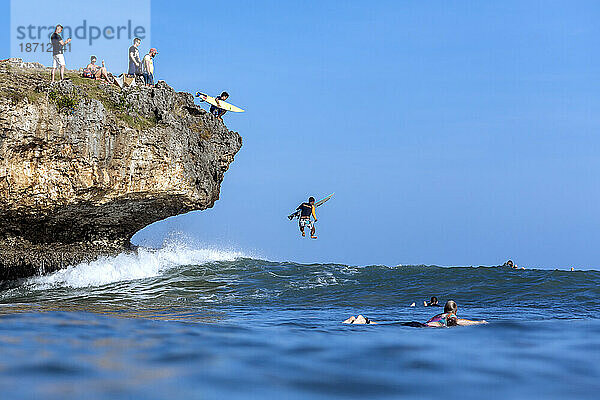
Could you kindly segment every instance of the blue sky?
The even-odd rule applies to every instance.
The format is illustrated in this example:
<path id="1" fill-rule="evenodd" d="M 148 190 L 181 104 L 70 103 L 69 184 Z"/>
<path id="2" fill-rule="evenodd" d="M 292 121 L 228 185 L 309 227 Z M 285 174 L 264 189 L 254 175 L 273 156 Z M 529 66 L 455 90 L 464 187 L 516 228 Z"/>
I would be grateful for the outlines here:
<path id="1" fill-rule="evenodd" d="M 134 237 L 138 244 L 159 245 L 169 234 L 180 233 L 202 244 L 238 249 L 267 259 L 309 262 L 340 262 L 352 264 L 382 264 L 495 265 L 511 258 L 521 265 L 544 268 L 599 268 L 598 230 L 600 122 L 600 90 L 598 50 L 600 3 L 541 1 L 467 2 L 451 5 L 443 1 L 417 2 L 298 2 L 290 4 L 275 1 L 233 2 L 152 2 L 152 47 L 157 47 L 156 75 L 178 90 L 216 93 L 229 90 L 231 102 L 248 110 L 244 114 L 226 114 L 225 123 L 244 137 L 244 145 L 226 175 L 219 202 L 210 210 L 171 218 L 146 228 Z M 308 196 L 321 197 L 335 190 L 335 198 L 318 210 L 318 241 L 300 240 L 296 226 L 284 217 Z M 0 50 L 7 55 L 8 45 L 3 43 Z M 9 23 L 6 11 L 0 17 Z M 151 45 L 142 43 L 143 52 Z"/>

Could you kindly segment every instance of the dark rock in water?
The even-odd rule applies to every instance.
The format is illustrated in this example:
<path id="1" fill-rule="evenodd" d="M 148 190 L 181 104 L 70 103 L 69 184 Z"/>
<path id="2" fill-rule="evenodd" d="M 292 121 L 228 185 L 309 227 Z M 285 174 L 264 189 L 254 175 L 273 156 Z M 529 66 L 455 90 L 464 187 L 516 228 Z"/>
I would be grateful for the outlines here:
<path id="1" fill-rule="evenodd" d="M 123 88 L 80 77 L 77 73 L 67 72 L 68 80 L 50 84 L 49 70 L 40 65 L 11 59 L 0 63 L 0 281 L 44 273 L 103 255 L 112 255 L 131 248 L 130 239 L 137 231 L 150 224 L 171 216 L 212 207 L 219 197 L 220 185 L 229 166 L 243 142 L 239 134 L 228 130 L 222 122 L 194 104 L 192 94 L 176 92 L 162 81 L 152 88 L 140 87 Z"/>

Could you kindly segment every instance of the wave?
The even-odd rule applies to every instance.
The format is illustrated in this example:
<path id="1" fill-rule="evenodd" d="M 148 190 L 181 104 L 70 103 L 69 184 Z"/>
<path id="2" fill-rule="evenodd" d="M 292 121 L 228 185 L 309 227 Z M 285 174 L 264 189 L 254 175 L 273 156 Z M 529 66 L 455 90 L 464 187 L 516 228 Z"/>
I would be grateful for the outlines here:
<path id="1" fill-rule="evenodd" d="M 237 251 L 214 249 L 195 249 L 180 243 L 171 243 L 160 249 L 138 248 L 137 252 L 124 253 L 111 257 L 103 257 L 88 263 L 83 263 L 63 269 L 47 275 L 30 278 L 25 284 L 35 290 L 62 287 L 78 288 L 107 285 L 112 283 L 156 277 L 175 267 L 187 265 L 200 265 L 212 262 L 227 261 L 232 261 L 246 256 L 242 253 Z"/>
<path id="2" fill-rule="evenodd" d="M 243 252 L 226 249 L 196 247 L 188 242 L 174 242 L 159 250 L 142 248 L 135 253 L 126 253 L 67 268 L 45 276 L 30 278 L 24 285 L 2 293 L 0 301 L 60 304 L 61 308 L 85 302 L 85 310 L 93 306 L 120 310 L 124 304 L 135 304 L 135 309 L 155 310 L 162 307 L 200 309 L 227 310 L 241 308 L 252 310 L 267 307 L 286 309 L 311 307 L 315 313 L 322 309 L 337 308 L 346 310 L 340 313 L 365 312 L 380 320 L 422 320 L 428 312 L 421 303 L 436 295 L 442 303 L 450 298 L 457 301 L 460 308 L 488 315 L 492 307 L 499 316 L 524 312 L 530 318 L 545 318 L 550 308 L 558 318 L 587 317 L 597 318 L 596 311 L 600 303 L 600 271 L 518 270 L 499 267 L 483 267 L 391 266 L 352 266 L 341 264 L 302 264 L 291 262 L 274 262 L 257 259 Z M 408 307 L 414 301 L 418 307 Z"/>

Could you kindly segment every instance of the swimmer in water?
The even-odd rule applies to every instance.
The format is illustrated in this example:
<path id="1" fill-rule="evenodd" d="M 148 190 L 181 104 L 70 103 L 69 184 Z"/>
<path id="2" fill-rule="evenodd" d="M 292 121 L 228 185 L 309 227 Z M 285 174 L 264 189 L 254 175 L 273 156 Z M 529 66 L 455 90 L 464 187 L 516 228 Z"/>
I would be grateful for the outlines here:
<path id="1" fill-rule="evenodd" d="M 432 298 L 431 296 L 430 302 L 423 301 L 424 306 L 427 307 L 427 306 L 434 307 L 441 307 L 441 304 L 438 303 L 438 298 L 434 296 Z"/>
<path id="2" fill-rule="evenodd" d="M 522 270 L 526 269 L 524 267 L 520 267 L 520 268 L 515 264 L 514 263 L 513 261 L 509 259 L 509 260 L 502 265 L 503 267 L 507 267 L 515 269 L 522 269 Z"/>
<path id="3" fill-rule="evenodd" d="M 456 302 L 449 300 L 444 307 L 444 313 L 438 314 L 433 317 L 424 323 L 414 321 L 410 322 L 402 323 L 403 326 L 420 327 L 439 327 L 462 326 L 466 326 L 483 324 L 487 324 L 487 321 L 483 320 L 479 321 L 465 319 L 457 317 L 457 306 Z M 353 316 L 342 322 L 346 324 L 377 324 L 377 323 L 359 314 L 357 317 Z"/>
<path id="4" fill-rule="evenodd" d="M 348 324 L 376 324 L 378 323 L 374 322 L 367 318 L 361 315 L 359 315 L 356 317 L 352 316 L 343 322 L 343 323 Z"/>
<path id="5" fill-rule="evenodd" d="M 457 304 L 452 300 L 448 300 L 444 307 L 444 313 L 436 315 L 421 326 L 434 327 L 464 326 L 483 324 L 488 323 L 485 320 L 477 321 L 460 318 L 457 315 Z"/>

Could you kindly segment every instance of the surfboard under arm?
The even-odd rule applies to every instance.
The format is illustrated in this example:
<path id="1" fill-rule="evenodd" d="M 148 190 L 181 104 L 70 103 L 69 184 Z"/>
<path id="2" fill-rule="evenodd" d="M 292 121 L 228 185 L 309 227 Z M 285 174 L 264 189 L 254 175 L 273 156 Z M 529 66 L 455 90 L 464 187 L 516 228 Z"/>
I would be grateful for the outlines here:
<path id="1" fill-rule="evenodd" d="M 236 112 L 244 112 L 244 110 L 238 107 L 226 102 L 222 100 L 216 101 L 215 97 L 209 96 L 201 92 L 196 92 L 196 97 L 200 98 L 204 101 L 214 106 L 227 111 Z"/>
<path id="2" fill-rule="evenodd" d="M 328 196 L 322 199 L 315 203 L 315 207 L 319 207 L 320 206 L 332 198 L 335 193 L 333 193 Z M 301 211 L 300 210 L 296 210 L 296 211 L 289 215 L 288 214 L 288 219 L 291 220 L 292 220 L 295 218 L 299 218 L 301 213 Z"/>

